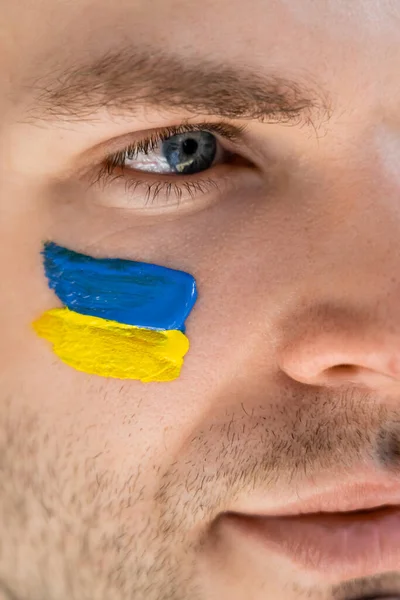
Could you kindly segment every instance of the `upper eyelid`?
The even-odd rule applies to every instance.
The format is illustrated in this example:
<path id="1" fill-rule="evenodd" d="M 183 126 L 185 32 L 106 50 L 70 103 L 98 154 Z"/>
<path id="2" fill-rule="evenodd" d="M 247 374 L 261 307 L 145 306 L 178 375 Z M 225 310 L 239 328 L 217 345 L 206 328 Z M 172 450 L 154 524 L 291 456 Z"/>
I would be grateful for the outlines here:
<path id="1" fill-rule="evenodd" d="M 120 151 L 124 152 L 139 147 L 144 141 L 149 142 L 151 147 L 151 142 L 154 141 L 154 145 L 159 142 L 175 135 L 192 131 L 209 131 L 214 134 L 219 135 L 223 138 L 235 143 L 243 140 L 245 133 L 248 129 L 247 125 L 236 126 L 225 122 L 220 121 L 215 123 L 211 122 L 195 123 L 191 124 L 183 122 L 179 125 L 156 129 L 149 132 L 144 132 L 138 140 L 133 140 L 129 143 Z M 116 151 L 109 153 L 109 156 L 115 155 Z"/>

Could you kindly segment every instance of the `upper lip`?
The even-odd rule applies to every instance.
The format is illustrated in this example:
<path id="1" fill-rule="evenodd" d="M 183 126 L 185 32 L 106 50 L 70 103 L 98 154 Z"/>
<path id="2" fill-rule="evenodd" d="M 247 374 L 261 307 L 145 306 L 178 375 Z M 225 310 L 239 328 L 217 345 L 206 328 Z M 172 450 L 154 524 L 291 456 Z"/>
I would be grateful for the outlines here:
<path id="1" fill-rule="evenodd" d="M 254 516 L 264 517 L 285 516 L 290 516 L 325 512 L 330 513 L 335 513 L 374 509 L 389 506 L 400 506 L 400 483 L 399 479 L 396 483 L 387 485 L 367 482 L 348 484 L 331 488 L 327 491 L 319 491 L 297 500 L 272 509 L 267 513 L 261 507 L 258 511 L 257 503 L 252 507 L 251 512 L 245 512 Z"/>

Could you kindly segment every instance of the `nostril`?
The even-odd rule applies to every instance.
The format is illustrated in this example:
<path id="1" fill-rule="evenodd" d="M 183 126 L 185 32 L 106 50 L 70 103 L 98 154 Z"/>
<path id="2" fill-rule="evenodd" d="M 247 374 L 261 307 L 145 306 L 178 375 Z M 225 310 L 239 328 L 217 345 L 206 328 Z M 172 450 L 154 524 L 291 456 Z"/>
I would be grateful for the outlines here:
<path id="1" fill-rule="evenodd" d="M 345 374 L 351 373 L 349 374 L 353 374 L 358 371 L 358 367 L 355 366 L 350 364 L 340 364 L 330 368 L 331 371 L 342 373 Z"/>
<path id="2" fill-rule="evenodd" d="M 340 364 L 327 368 L 324 374 L 333 382 L 338 379 L 354 379 L 360 373 L 361 369 L 357 366 L 350 364 Z"/>
<path id="3" fill-rule="evenodd" d="M 385 385 L 386 386 L 398 384 L 399 379 L 395 380 L 391 376 L 367 367 L 355 364 L 343 364 L 334 365 L 325 369 L 323 372 L 323 378 L 331 385 L 342 385 L 346 383 L 350 383 L 367 386 Z"/>
<path id="4" fill-rule="evenodd" d="M 361 386 L 367 386 L 372 387 L 378 385 L 388 385 L 389 380 L 386 376 L 366 367 L 353 364 L 348 364 L 342 363 L 326 368 L 321 374 L 318 380 L 331 386 L 336 387 L 351 384 Z"/>

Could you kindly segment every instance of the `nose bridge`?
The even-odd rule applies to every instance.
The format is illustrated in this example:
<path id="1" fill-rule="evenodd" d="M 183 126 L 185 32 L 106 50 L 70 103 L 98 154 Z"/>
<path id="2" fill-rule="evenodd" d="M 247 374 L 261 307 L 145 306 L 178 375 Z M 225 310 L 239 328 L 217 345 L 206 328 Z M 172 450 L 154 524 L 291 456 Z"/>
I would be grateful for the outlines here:
<path id="1" fill-rule="evenodd" d="M 299 294 L 287 308 L 278 326 L 278 362 L 281 369 L 296 380 L 314 385 L 341 385 L 346 382 L 375 386 L 400 385 L 400 177 L 394 167 L 394 158 L 400 155 L 400 142 L 381 130 L 377 138 L 378 142 L 368 154 L 360 152 L 360 158 L 349 160 L 340 175 L 332 170 L 329 176 L 335 179 L 327 197 L 318 200 L 327 204 L 330 217 L 321 244 L 315 245 L 314 266 L 299 288 Z M 336 204 L 347 209 L 345 214 L 333 208 L 334 219 L 328 207 Z"/>
<path id="2" fill-rule="evenodd" d="M 400 280 L 400 126 L 396 128 L 380 124 L 361 136 L 339 156 L 334 158 L 328 171 L 325 197 L 317 197 L 317 202 L 326 206 L 326 216 L 323 239 L 315 232 L 321 243 L 318 252 L 322 254 L 322 267 L 327 260 L 329 265 L 332 284 L 336 287 L 341 282 L 335 294 L 351 293 L 353 284 L 359 299 L 364 283 L 374 282 L 374 286 L 366 286 L 365 290 L 377 299 L 391 294 L 394 288 L 398 294 L 397 284 Z"/>

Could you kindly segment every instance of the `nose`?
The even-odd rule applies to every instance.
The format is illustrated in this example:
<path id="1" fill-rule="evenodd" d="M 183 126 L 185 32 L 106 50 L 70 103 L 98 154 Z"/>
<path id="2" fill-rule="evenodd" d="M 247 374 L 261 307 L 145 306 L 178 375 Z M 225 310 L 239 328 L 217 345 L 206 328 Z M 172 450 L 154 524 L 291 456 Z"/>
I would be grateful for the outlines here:
<path id="1" fill-rule="evenodd" d="M 378 318 L 376 311 L 359 308 L 355 301 L 353 306 L 341 303 L 313 303 L 304 310 L 298 311 L 288 319 L 281 330 L 286 332 L 285 341 L 281 346 L 277 354 L 278 363 L 281 370 L 296 381 L 314 386 L 336 387 L 352 384 L 359 387 L 386 390 L 397 387 L 400 394 L 400 314 L 397 310 L 398 334 L 392 323 Z"/>
<path id="2" fill-rule="evenodd" d="M 313 266 L 302 271 L 302 281 L 297 288 L 299 292 L 294 304 L 288 305 L 280 323 L 276 356 L 280 369 L 296 381 L 310 385 L 338 387 L 347 384 L 374 389 L 392 388 L 400 394 L 400 247 L 398 241 L 400 237 L 400 178 L 389 170 L 387 162 L 377 155 L 377 160 L 368 162 L 369 172 L 351 167 L 348 173 L 336 178 L 337 184 L 324 206 L 328 212 L 345 198 L 347 206 L 352 207 L 343 218 L 335 220 L 325 231 L 328 239 L 327 245 L 320 244 L 318 228 L 311 232 L 315 253 L 309 259 Z M 397 136 L 396 156 L 400 159 L 400 136 Z M 381 147 L 386 148 L 382 141 Z"/>
<path id="3" fill-rule="evenodd" d="M 364 153 L 360 159 L 349 159 L 347 165 L 339 171 L 329 175 L 334 181 L 324 196 L 324 214 L 328 215 L 328 225 L 321 235 L 321 226 L 310 226 L 308 235 L 312 236 L 313 251 L 305 260 L 300 253 L 299 264 L 300 277 L 296 280 L 296 298 L 288 303 L 278 328 L 276 356 L 280 369 L 296 381 L 311 385 L 336 387 L 350 384 L 373 389 L 393 387 L 400 394 L 400 240 L 400 182 L 398 167 L 400 156 L 400 131 L 385 123 L 374 128 L 372 137 L 365 138 Z"/>

